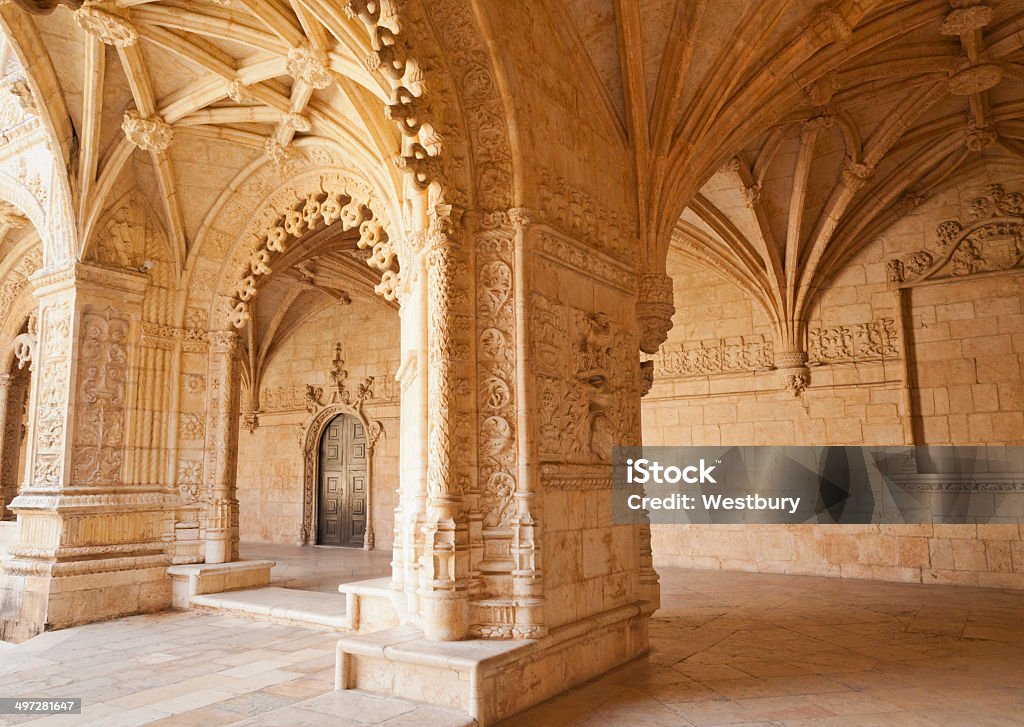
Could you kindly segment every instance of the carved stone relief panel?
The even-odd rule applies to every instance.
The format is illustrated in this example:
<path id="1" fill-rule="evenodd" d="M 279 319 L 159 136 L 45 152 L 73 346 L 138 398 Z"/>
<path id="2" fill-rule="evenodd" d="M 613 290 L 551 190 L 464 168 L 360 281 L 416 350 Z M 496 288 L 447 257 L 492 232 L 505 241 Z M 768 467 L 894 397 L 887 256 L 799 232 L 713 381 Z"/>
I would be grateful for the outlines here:
<path id="1" fill-rule="evenodd" d="M 760 335 L 712 341 L 682 342 L 663 345 L 654 359 L 655 373 L 656 378 L 679 378 L 724 373 L 745 372 L 771 369 L 774 365 L 773 342 Z"/>
<path id="2" fill-rule="evenodd" d="M 637 430 L 636 402 L 638 382 L 636 358 L 628 337 L 618 323 L 602 312 L 593 313 L 558 303 L 539 293 L 532 296 L 532 323 L 537 379 L 537 403 L 539 418 L 539 447 L 541 460 L 583 464 L 610 462 L 613 446 L 630 441 Z"/>
<path id="3" fill-rule="evenodd" d="M 974 274 L 1006 271 L 1020 267 L 1024 260 L 1024 194 L 1017 192 L 1007 192 L 1001 184 L 989 185 L 983 194 L 971 200 L 958 218 L 944 221 L 936 227 L 934 244 L 928 249 L 918 250 L 900 258 L 890 259 L 887 264 L 890 284 L 898 286 L 911 285 L 931 279 L 956 278 Z"/>
<path id="4" fill-rule="evenodd" d="M 86 310 L 82 320 L 81 344 L 78 361 L 72 477 L 76 484 L 107 484 L 121 481 L 121 471 L 124 449 L 126 394 L 126 384 L 128 369 L 128 339 L 131 322 L 109 307 L 102 311 Z"/>
<path id="5" fill-rule="evenodd" d="M 68 306 L 62 305 L 44 309 L 41 314 L 40 330 L 42 339 L 39 367 L 39 390 L 36 407 L 34 457 L 32 468 L 32 484 L 43 485 L 58 485 L 62 476 L 66 410 L 69 385 L 69 359 L 71 323 Z"/>
<path id="6" fill-rule="evenodd" d="M 514 276 L 512 264 L 512 240 L 495 238 L 484 240 L 477 247 L 477 302 L 478 340 L 477 344 L 479 417 L 478 422 L 478 477 L 482 493 L 481 506 L 485 527 L 508 527 L 516 514 L 513 499 L 516 488 L 515 476 L 517 459 L 516 438 L 515 368 L 516 331 L 514 309 Z"/>

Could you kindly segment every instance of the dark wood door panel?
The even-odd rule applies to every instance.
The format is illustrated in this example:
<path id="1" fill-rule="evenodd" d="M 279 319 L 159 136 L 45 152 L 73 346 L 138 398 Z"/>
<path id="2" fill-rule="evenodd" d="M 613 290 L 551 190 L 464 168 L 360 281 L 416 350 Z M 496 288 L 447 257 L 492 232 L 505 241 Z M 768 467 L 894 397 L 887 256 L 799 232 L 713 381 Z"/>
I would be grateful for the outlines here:
<path id="1" fill-rule="evenodd" d="M 366 430 L 356 418 L 345 415 L 341 415 L 330 422 L 322 437 L 320 451 L 320 478 L 318 498 L 318 544 L 354 547 L 362 547 L 365 537 L 368 481 Z"/>

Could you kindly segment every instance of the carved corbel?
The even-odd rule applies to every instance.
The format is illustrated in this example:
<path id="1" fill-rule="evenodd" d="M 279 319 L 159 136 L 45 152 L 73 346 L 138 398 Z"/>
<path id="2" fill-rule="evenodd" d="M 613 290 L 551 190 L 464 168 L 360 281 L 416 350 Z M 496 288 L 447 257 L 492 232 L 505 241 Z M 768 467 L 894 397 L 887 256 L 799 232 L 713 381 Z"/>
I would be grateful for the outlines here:
<path id="1" fill-rule="evenodd" d="M 641 398 L 646 396 L 650 391 L 653 385 L 654 379 L 654 360 L 648 361 L 641 361 L 639 365 L 639 390 Z"/>
<path id="2" fill-rule="evenodd" d="M 673 324 L 672 320 L 675 310 L 673 303 L 673 286 L 671 277 L 665 274 L 649 273 L 641 276 L 636 311 L 640 332 L 640 348 L 644 353 L 653 354 L 657 352 L 662 343 L 666 340 Z"/>
<path id="3" fill-rule="evenodd" d="M 784 389 L 789 391 L 797 398 L 801 397 L 810 383 L 810 371 L 807 365 L 808 357 L 805 351 L 780 351 L 775 354 L 775 367 L 778 373 L 780 386 Z"/>
<path id="4" fill-rule="evenodd" d="M 242 426 L 252 435 L 259 426 L 259 412 L 254 410 L 250 410 L 242 413 Z"/>

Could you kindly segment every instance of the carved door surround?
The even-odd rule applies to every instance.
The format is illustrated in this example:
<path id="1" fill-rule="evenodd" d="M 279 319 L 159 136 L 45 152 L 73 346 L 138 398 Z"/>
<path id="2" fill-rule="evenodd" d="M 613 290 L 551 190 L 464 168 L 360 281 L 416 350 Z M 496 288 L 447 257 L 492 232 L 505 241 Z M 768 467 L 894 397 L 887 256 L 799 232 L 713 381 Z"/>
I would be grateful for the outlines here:
<path id="1" fill-rule="evenodd" d="M 373 550 L 375 546 L 375 536 L 373 528 L 374 448 L 383 432 L 383 426 L 380 421 L 370 419 L 363 410 L 364 403 L 373 397 L 373 377 L 368 377 L 358 385 L 355 392 L 349 391 L 346 382 L 348 376 L 340 342 L 335 345 L 335 356 L 330 374 L 334 384 L 325 395 L 323 387 L 311 385 L 306 386 L 307 411 L 313 416 L 301 427 L 304 433 L 303 454 L 304 471 L 303 484 L 303 516 L 299 542 L 304 545 L 314 540 L 317 532 L 318 515 L 317 511 L 320 474 L 320 446 L 325 430 L 336 417 L 343 414 L 353 417 L 362 427 L 365 433 L 366 483 L 366 526 L 363 542 L 364 550 Z"/>

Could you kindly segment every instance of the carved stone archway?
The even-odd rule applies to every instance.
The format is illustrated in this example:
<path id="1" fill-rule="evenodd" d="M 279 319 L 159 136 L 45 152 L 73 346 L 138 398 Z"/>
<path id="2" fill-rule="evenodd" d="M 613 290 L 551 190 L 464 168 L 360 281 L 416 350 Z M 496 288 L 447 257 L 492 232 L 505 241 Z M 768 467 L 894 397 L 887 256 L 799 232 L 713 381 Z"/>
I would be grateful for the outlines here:
<path id="1" fill-rule="evenodd" d="M 365 428 L 367 445 L 367 521 L 364 540 L 364 550 L 374 550 L 375 538 L 373 526 L 374 454 L 375 446 L 384 431 L 381 421 L 369 419 L 364 410 L 364 403 L 373 397 L 373 377 L 367 377 L 352 393 L 345 384 L 349 372 L 345 371 L 340 342 L 335 347 L 335 355 L 331 375 L 334 385 L 326 396 L 322 386 L 306 385 L 307 410 L 312 416 L 301 428 L 304 433 L 303 448 L 303 516 L 299 544 L 308 545 L 316 531 L 317 490 L 319 477 L 319 447 L 321 438 L 329 423 L 338 415 L 345 414 L 352 416 Z"/>

